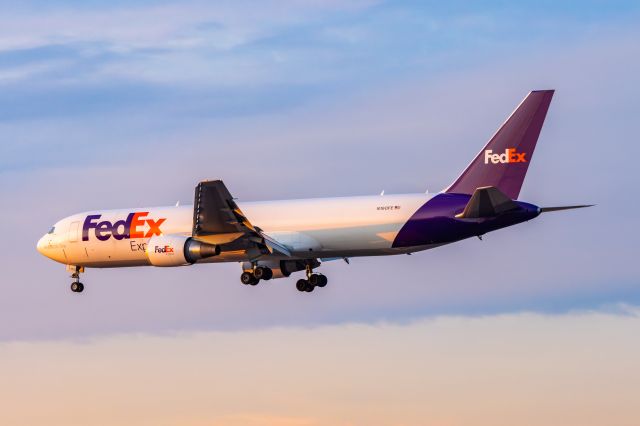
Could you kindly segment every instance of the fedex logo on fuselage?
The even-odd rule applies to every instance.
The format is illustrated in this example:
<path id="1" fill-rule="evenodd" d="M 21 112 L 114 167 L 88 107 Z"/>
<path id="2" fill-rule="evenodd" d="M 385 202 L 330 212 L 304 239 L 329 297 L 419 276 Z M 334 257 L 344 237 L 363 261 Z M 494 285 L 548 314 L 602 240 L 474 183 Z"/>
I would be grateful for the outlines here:
<path id="1" fill-rule="evenodd" d="M 167 218 L 161 218 L 156 220 L 146 218 L 149 212 L 133 212 L 128 215 L 126 219 L 119 220 L 113 223 L 107 220 L 103 221 L 99 221 L 102 215 L 88 215 L 84 222 L 82 232 L 82 241 L 89 241 L 89 230 L 94 229 L 95 238 L 101 241 L 107 241 L 112 237 L 117 240 L 137 238 L 149 238 L 155 235 L 161 235 L 161 231 L 160 227 Z M 144 231 L 145 225 L 148 225 L 149 229 Z"/>
<path id="2" fill-rule="evenodd" d="M 170 253 L 174 253 L 174 248 L 170 246 L 166 245 L 162 247 L 156 246 L 155 247 L 155 253 L 161 253 L 165 254 Z"/>
<path id="3" fill-rule="evenodd" d="M 521 152 L 517 152 L 516 148 L 507 148 L 502 154 L 495 153 L 491 150 L 485 150 L 484 161 L 485 164 L 489 164 L 490 161 L 492 164 L 519 163 L 528 162 L 525 158 L 526 153 Z"/>

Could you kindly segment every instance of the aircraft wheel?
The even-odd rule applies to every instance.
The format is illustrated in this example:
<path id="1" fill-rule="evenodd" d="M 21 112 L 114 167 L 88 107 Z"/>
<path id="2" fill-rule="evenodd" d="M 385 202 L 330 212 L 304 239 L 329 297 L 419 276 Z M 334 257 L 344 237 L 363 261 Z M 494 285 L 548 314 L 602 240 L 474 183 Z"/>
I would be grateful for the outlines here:
<path id="1" fill-rule="evenodd" d="M 272 278 L 273 277 L 273 273 L 271 269 L 267 267 L 258 267 L 254 270 L 253 274 L 255 278 L 260 279 L 268 280 Z"/>
<path id="2" fill-rule="evenodd" d="M 315 285 L 321 288 L 326 286 L 328 282 L 328 278 L 324 275 L 318 275 L 318 283 L 316 284 Z"/>
<path id="3" fill-rule="evenodd" d="M 320 287 L 324 287 L 327 284 L 328 280 L 325 275 L 319 274 L 312 274 L 309 278 L 309 282 L 314 286 Z"/>
<path id="4" fill-rule="evenodd" d="M 299 279 L 296 284 L 296 287 L 298 291 L 302 292 L 306 291 L 306 289 L 308 285 L 308 281 L 303 279 Z"/>
<path id="5" fill-rule="evenodd" d="M 246 271 L 241 274 L 241 282 L 246 285 L 254 284 L 252 283 L 255 281 L 257 285 L 257 281 L 256 279 L 251 272 L 246 272 Z"/>
<path id="6" fill-rule="evenodd" d="M 72 292 L 77 292 L 79 293 L 83 291 L 84 289 L 84 285 L 80 282 L 74 282 L 71 284 L 71 288 Z"/>
<path id="7" fill-rule="evenodd" d="M 273 272 L 271 268 L 264 267 L 264 275 L 262 279 L 267 280 L 269 280 L 273 278 Z"/>
<path id="8" fill-rule="evenodd" d="M 308 279 L 309 285 L 310 283 L 313 287 L 314 286 L 318 285 L 319 279 L 319 275 L 317 274 L 311 274 Z"/>
<path id="9" fill-rule="evenodd" d="M 305 289 L 306 292 L 311 292 L 315 289 L 315 285 L 311 284 L 312 283 L 307 282 L 307 285 Z"/>

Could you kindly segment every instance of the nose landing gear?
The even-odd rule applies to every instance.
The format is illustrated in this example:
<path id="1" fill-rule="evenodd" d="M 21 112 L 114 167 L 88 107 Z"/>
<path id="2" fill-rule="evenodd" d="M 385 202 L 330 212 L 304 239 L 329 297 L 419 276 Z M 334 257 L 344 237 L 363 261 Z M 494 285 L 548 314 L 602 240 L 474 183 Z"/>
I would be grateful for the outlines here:
<path id="1" fill-rule="evenodd" d="M 84 285 L 80 281 L 80 273 L 84 272 L 84 267 L 68 265 L 67 269 L 73 271 L 71 276 L 74 280 L 70 287 L 72 292 L 81 293 L 84 289 Z"/>

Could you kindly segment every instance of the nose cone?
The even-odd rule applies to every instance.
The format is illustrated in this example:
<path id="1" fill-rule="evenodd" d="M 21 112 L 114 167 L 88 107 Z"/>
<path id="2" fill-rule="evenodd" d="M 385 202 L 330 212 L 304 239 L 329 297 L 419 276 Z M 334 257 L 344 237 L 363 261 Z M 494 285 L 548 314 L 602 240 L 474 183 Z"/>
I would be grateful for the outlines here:
<path id="1" fill-rule="evenodd" d="M 46 252 L 45 252 L 47 245 L 48 247 L 47 236 L 45 235 L 38 240 L 36 248 L 37 248 L 38 252 L 46 256 Z"/>
<path id="2" fill-rule="evenodd" d="M 64 251 L 65 244 L 58 236 L 50 234 L 46 234 L 38 240 L 36 247 L 39 253 L 40 253 L 46 257 L 60 263 L 66 264 L 67 263 L 66 255 Z"/>

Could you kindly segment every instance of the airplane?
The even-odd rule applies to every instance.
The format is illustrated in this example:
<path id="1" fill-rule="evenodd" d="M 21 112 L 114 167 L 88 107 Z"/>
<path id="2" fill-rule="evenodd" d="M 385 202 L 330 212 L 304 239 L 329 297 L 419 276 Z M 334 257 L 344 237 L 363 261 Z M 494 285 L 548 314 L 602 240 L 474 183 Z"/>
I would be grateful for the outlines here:
<path id="1" fill-rule="evenodd" d="M 254 286 L 263 281 L 286 277 L 303 270 L 306 276 L 297 281 L 296 288 L 303 293 L 327 286 L 327 276 L 314 272 L 323 262 L 365 256 L 410 254 L 473 237 L 481 238 L 486 233 L 534 219 L 542 213 L 587 207 L 592 205 L 543 207 L 517 200 L 555 90 L 537 90 L 529 93 L 462 173 L 449 187 L 437 193 L 365 196 L 252 202 L 238 202 L 221 180 L 202 181 L 196 185 L 193 206 L 154 207 L 82 212 L 60 220 L 37 242 L 37 250 L 46 257 L 66 265 L 73 279 L 71 290 L 79 294 L 85 289 L 79 275 L 87 268 L 107 268 L 141 266 L 174 267 L 205 263 L 238 262 L 242 264 L 241 283 Z"/>

